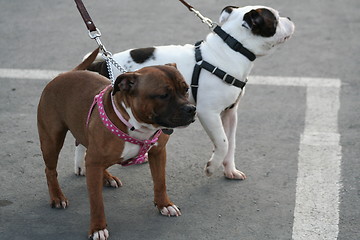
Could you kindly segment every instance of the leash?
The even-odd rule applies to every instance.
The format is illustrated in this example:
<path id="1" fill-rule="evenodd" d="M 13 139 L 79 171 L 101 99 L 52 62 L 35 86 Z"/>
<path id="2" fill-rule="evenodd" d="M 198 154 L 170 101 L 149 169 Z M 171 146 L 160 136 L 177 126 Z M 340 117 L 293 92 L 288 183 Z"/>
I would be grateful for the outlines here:
<path id="1" fill-rule="evenodd" d="M 202 22 L 208 25 L 210 29 L 222 39 L 229 47 L 235 51 L 240 53 L 246 57 L 251 61 L 254 61 L 256 58 L 255 54 L 254 54 L 246 48 L 232 36 L 224 31 L 218 24 L 213 22 L 210 18 L 205 17 L 197 10 L 195 10 L 193 6 L 192 6 L 184 0 L 178 0 L 182 3 L 191 11 L 198 17 L 199 17 Z"/>
<path id="2" fill-rule="evenodd" d="M 89 34 L 88 32 L 90 38 L 95 40 L 98 45 L 101 52 L 102 52 L 102 56 L 103 58 L 106 62 L 107 63 L 107 67 L 112 86 L 113 86 L 115 81 L 113 71 L 111 67 L 112 64 L 114 66 L 122 73 L 128 72 L 112 58 L 112 53 L 108 51 L 107 50 L 104 45 L 100 40 L 101 34 L 100 30 L 96 27 L 87 10 L 85 6 L 82 1 L 83 0 L 74 0 L 82 18 L 89 32 Z"/>
<path id="3" fill-rule="evenodd" d="M 202 22 L 203 23 L 207 24 L 211 30 L 216 24 L 211 19 L 204 16 L 197 10 L 192 6 L 184 0 L 178 0 L 182 3 L 187 7 L 189 11 L 193 12 Z"/>

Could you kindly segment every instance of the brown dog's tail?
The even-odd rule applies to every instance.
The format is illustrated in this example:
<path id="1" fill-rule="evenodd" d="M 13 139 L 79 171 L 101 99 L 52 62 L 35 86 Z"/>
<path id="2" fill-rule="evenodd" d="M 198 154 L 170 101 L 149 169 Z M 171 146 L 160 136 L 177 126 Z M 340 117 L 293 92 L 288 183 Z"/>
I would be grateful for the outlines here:
<path id="1" fill-rule="evenodd" d="M 97 56 L 99 52 L 99 48 L 96 49 L 81 63 L 76 67 L 72 70 L 85 70 L 93 63 Z"/>

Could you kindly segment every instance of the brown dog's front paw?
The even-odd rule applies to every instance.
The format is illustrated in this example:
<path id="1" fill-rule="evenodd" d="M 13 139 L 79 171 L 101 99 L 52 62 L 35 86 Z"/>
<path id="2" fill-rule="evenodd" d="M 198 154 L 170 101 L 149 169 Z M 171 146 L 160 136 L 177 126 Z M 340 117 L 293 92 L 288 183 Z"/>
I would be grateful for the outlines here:
<path id="1" fill-rule="evenodd" d="M 67 208 L 69 205 L 69 203 L 67 199 L 63 196 L 55 199 L 52 199 L 50 204 L 52 208 L 63 209 Z"/>
<path id="2" fill-rule="evenodd" d="M 109 233 L 107 229 L 102 229 L 104 230 L 100 230 L 95 232 L 91 235 L 90 234 L 89 239 L 96 240 L 107 240 L 109 237 Z"/>
<path id="3" fill-rule="evenodd" d="M 161 215 L 171 217 L 169 216 L 176 217 L 181 216 L 181 212 L 179 208 L 175 205 L 174 204 L 170 205 L 166 207 L 162 207 L 162 208 L 157 206 Z"/>
<path id="4" fill-rule="evenodd" d="M 122 183 L 120 179 L 112 175 L 107 171 L 105 169 L 104 173 L 104 177 L 103 178 L 104 182 L 104 186 L 116 188 L 122 187 Z"/>

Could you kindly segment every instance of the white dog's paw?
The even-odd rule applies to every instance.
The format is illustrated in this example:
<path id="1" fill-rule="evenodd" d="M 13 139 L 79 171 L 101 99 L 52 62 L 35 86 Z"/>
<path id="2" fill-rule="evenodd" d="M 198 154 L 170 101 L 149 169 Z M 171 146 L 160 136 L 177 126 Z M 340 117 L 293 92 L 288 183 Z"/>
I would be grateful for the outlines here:
<path id="1" fill-rule="evenodd" d="M 86 149 L 84 146 L 80 145 L 77 145 L 75 149 L 74 166 L 74 170 L 76 175 L 79 176 L 85 176 L 86 172 L 85 164 L 85 160 L 84 160 Z"/>
<path id="2" fill-rule="evenodd" d="M 206 165 L 204 169 L 205 174 L 209 177 L 215 172 L 216 168 L 212 161 L 209 161 Z"/>
<path id="3" fill-rule="evenodd" d="M 160 210 L 160 213 L 165 216 L 177 216 L 175 217 L 181 216 L 181 213 L 179 208 L 175 205 L 170 205 L 172 206 L 164 207 Z"/>
<path id="4" fill-rule="evenodd" d="M 86 168 L 84 166 L 83 168 L 81 167 L 75 166 L 75 170 L 74 168 L 75 171 L 75 175 L 80 176 L 85 176 L 86 172 Z"/>
<path id="5" fill-rule="evenodd" d="M 107 240 L 109 237 L 109 233 L 107 229 L 102 229 L 104 230 L 97 231 L 93 233 L 93 234 L 89 236 L 89 239 L 96 240 Z"/>
<path id="6" fill-rule="evenodd" d="M 236 169 L 232 169 L 234 170 L 225 170 L 224 173 L 225 177 L 229 179 L 244 180 L 246 179 L 246 175 L 242 172 Z"/>

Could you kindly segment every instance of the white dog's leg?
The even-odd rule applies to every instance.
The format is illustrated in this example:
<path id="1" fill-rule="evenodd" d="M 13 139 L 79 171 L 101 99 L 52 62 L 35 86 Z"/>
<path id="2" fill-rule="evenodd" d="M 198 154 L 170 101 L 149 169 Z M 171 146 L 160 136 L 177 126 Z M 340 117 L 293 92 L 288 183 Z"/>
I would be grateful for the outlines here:
<path id="1" fill-rule="evenodd" d="M 228 151 L 225 158 L 223 162 L 224 170 L 225 177 L 231 179 L 237 179 L 244 180 L 246 177 L 244 173 L 236 169 L 235 164 L 235 154 L 236 140 L 237 118 L 237 112 L 238 104 L 236 104 L 233 108 L 226 110 L 222 115 L 222 120 L 223 126 L 229 142 L 229 146 Z"/>
<path id="2" fill-rule="evenodd" d="M 76 175 L 83 176 L 85 176 L 86 171 L 85 166 L 85 156 L 86 148 L 82 145 L 80 144 L 76 146 L 75 150 L 75 154 L 74 161 L 75 165 L 74 170 Z"/>
<path id="3" fill-rule="evenodd" d="M 220 114 L 216 113 L 210 113 L 206 111 L 198 111 L 198 117 L 201 123 L 214 145 L 213 153 L 209 161 L 205 167 L 205 171 L 206 175 L 210 176 L 214 173 L 215 169 L 219 168 L 228 151 L 228 140 L 222 125 Z"/>

